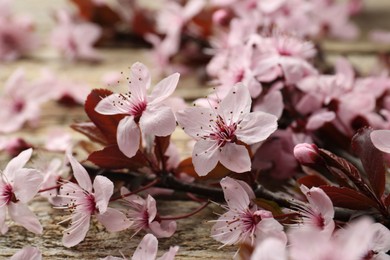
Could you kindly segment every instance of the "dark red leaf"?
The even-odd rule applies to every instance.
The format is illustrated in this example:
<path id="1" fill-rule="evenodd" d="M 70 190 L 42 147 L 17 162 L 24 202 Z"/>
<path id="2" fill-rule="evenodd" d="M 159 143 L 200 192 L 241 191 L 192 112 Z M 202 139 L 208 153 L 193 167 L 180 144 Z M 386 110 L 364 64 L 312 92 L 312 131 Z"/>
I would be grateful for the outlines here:
<path id="1" fill-rule="evenodd" d="M 136 170 L 139 168 L 147 165 L 146 161 L 139 151 L 137 153 L 134 157 L 130 158 L 126 157 L 119 149 L 117 145 L 106 146 L 103 150 L 93 152 L 89 155 L 88 160 L 92 162 L 96 165 L 102 168 L 109 169 L 123 169 Z"/>
<path id="2" fill-rule="evenodd" d="M 85 135 L 91 140 L 95 142 L 97 142 L 104 145 L 107 144 L 107 140 L 106 138 L 100 130 L 91 122 L 85 122 L 81 123 L 76 123 L 71 125 L 71 128 Z"/>
<path id="3" fill-rule="evenodd" d="M 344 187 L 324 186 L 319 187 L 324 190 L 325 193 L 329 196 L 332 201 L 334 206 L 357 210 L 362 210 L 374 208 L 378 205 L 375 202 L 363 194 L 359 192 L 349 188 Z"/>
<path id="4" fill-rule="evenodd" d="M 384 157 L 382 152 L 377 149 L 373 144 L 370 137 L 370 133 L 372 132 L 372 128 L 361 128 L 358 132 L 352 139 L 352 149 L 355 154 L 359 157 L 366 173 L 372 189 L 376 195 L 379 200 L 382 196 L 385 189 L 385 184 L 386 170 Z"/>
<path id="5" fill-rule="evenodd" d="M 168 147 L 170 143 L 170 139 L 171 135 L 163 137 L 156 136 L 155 139 L 155 145 L 154 152 L 158 160 L 161 161 L 165 154 Z"/>
<path id="6" fill-rule="evenodd" d="M 76 5 L 78 7 L 80 16 L 89 21 L 98 24 L 103 27 L 113 27 L 116 23 L 120 21 L 119 15 L 114 11 L 106 4 L 96 4 L 91 0 L 72 0 Z"/>
<path id="7" fill-rule="evenodd" d="M 306 175 L 308 176 L 304 176 L 298 179 L 297 182 L 300 184 L 302 184 L 309 188 L 314 187 L 318 187 L 324 185 L 328 185 L 329 183 L 321 177 L 317 175 Z"/>
<path id="8" fill-rule="evenodd" d="M 216 179 L 220 179 L 230 174 L 232 172 L 231 171 L 224 167 L 222 164 L 218 163 L 216 167 L 210 172 L 205 176 L 200 176 L 196 173 L 192 162 L 192 158 L 190 157 L 180 162 L 179 166 L 176 168 L 175 172 L 179 173 L 183 172 L 195 178 L 195 179 L 204 180 Z"/>
<path id="9" fill-rule="evenodd" d="M 88 116 L 106 138 L 108 144 L 116 144 L 116 136 L 117 128 L 119 121 L 126 115 L 103 115 L 96 112 L 95 108 L 102 98 L 106 97 L 112 94 L 112 92 L 106 89 L 94 89 L 88 96 L 85 103 L 85 110 Z"/>

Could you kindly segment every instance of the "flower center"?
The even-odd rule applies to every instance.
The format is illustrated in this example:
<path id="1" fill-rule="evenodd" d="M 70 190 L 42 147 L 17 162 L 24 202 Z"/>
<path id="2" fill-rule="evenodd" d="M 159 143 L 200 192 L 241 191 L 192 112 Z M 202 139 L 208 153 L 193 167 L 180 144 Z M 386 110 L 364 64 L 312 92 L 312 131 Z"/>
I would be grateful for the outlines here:
<path id="1" fill-rule="evenodd" d="M 85 204 L 83 205 L 86 211 L 90 212 L 92 214 L 97 210 L 96 207 L 95 198 L 93 194 L 89 193 L 85 196 Z"/>
<path id="2" fill-rule="evenodd" d="M 140 118 L 141 117 L 143 112 L 145 111 L 147 106 L 147 102 L 146 101 L 142 101 L 132 105 L 130 110 L 129 113 L 130 115 L 134 116 L 135 123 L 136 122 L 138 122 Z"/>
<path id="3" fill-rule="evenodd" d="M 240 217 L 242 224 L 243 222 L 244 230 L 247 232 L 253 232 L 255 229 L 257 225 L 262 219 L 260 215 L 259 214 L 255 214 L 250 210 L 248 209 L 247 211 L 243 213 Z"/>
<path id="4" fill-rule="evenodd" d="M 11 202 L 16 202 L 17 200 L 13 192 L 13 189 L 11 185 L 9 184 L 5 184 L 3 188 L 3 191 L 1 197 L 2 197 L 2 201 L 4 201 L 4 205 L 8 205 Z"/>
<path id="5" fill-rule="evenodd" d="M 236 141 L 237 139 L 235 132 L 237 128 L 237 124 L 235 123 L 228 125 L 225 123 L 221 116 L 218 116 L 218 118 L 214 126 L 214 132 L 210 134 L 210 138 L 217 141 L 218 142 L 218 146 L 222 147 L 227 143 L 232 143 Z"/>
<path id="6" fill-rule="evenodd" d="M 19 113 L 24 109 L 25 105 L 26 104 L 22 101 L 16 101 L 13 106 L 13 108 L 14 112 Z"/>

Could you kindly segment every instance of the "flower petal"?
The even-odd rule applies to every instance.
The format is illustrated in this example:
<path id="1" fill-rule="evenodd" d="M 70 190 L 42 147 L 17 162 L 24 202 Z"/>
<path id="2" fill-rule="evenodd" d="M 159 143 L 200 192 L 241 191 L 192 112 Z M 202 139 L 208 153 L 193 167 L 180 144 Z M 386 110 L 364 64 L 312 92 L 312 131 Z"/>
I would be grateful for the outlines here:
<path id="1" fill-rule="evenodd" d="M 134 156 L 138 150 L 139 149 L 140 141 L 140 131 L 138 126 L 135 122 L 133 116 L 129 116 L 124 118 L 119 122 L 117 130 L 117 138 L 118 146 L 121 152 L 130 158 Z"/>
<path id="2" fill-rule="evenodd" d="M 223 116 L 224 121 L 228 124 L 232 122 L 237 122 L 242 114 L 246 114 L 250 112 L 251 104 L 252 100 L 249 92 L 248 87 L 241 83 L 236 83 L 221 102 L 217 110 L 219 115 Z"/>
<path id="3" fill-rule="evenodd" d="M 194 166 L 196 173 L 200 176 L 204 176 L 208 174 L 209 172 L 215 168 L 219 159 L 219 152 L 217 143 L 213 141 L 201 140 L 199 140 L 195 145 L 193 150 L 192 157 L 192 162 Z"/>
<path id="4" fill-rule="evenodd" d="M 96 207 L 99 211 L 100 214 L 104 213 L 107 209 L 108 204 L 111 197 L 113 193 L 114 187 L 113 183 L 107 177 L 103 176 L 97 176 L 94 181 L 93 185 Z"/>
<path id="5" fill-rule="evenodd" d="M 43 229 L 39 221 L 34 213 L 30 211 L 30 209 L 25 204 L 18 202 L 20 203 L 15 203 L 11 202 L 8 206 L 9 212 L 9 214 L 12 220 L 16 223 L 21 225 L 27 229 L 28 230 L 36 234 L 42 234 Z"/>
<path id="6" fill-rule="evenodd" d="M 140 127 L 142 131 L 145 135 L 168 136 L 175 130 L 176 126 L 176 120 L 171 108 L 163 106 L 155 108 L 149 109 L 144 111 L 140 119 Z"/>
<path id="7" fill-rule="evenodd" d="M 15 172 L 20 169 L 24 167 L 24 165 L 28 162 L 31 157 L 33 151 L 31 147 L 30 149 L 25 150 L 11 160 L 7 165 L 3 172 L 5 176 L 6 176 L 8 181 L 12 181 L 13 180 L 15 176 Z"/>
<path id="8" fill-rule="evenodd" d="M 179 80 L 180 75 L 179 73 L 175 73 L 160 81 L 154 88 L 148 100 L 150 105 L 155 105 L 169 97 L 174 91 L 175 90 Z"/>
<path id="9" fill-rule="evenodd" d="M 209 108 L 197 107 L 192 107 L 178 112 L 175 114 L 180 125 L 187 134 L 196 139 L 199 139 L 206 134 L 208 133 L 205 131 L 210 129 L 209 124 L 210 124 L 210 120 L 214 119 L 215 112 Z"/>
<path id="10" fill-rule="evenodd" d="M 173 247 L 171 246 L 168 252 L 165 253 L 160 257 L 155 260 L 174 260 L 175 256 L 179 249 L 179 246 L 175 246 Z"/>
<path id="11" fill-rule="evenodd" d="M 238 145 L 233 143 L 228 143 L 226 144 L 221 149 L 219 159 L 222 165 L 223 165 L 230 170 L 239 173 L 246 172 L 251 170 L 251 159 L 248 151 L 246 147 L 242 145 Z"/>
<path id="12" fill-rule="evenodd" d="M 124 230 L 128 228 L 132 225 L 133 221 L 132 223 L 129 219 L 128 220 L 125 214 L 116 209 L 111 208 L 107 208 L 107 210 L 102 214 L 97 214 L 96 217 L 100 223 L 102 223 L 106 229 L 110 232 L 116 232 Z"/>
<path id="13" fill-rule="evenodd" d="M 257 245 L 251 257 L 251 260 L 288 260 L 286 247 L 285 243 L 284 243 L 278 239 L 276 239 L 272 237 L 270 237 L 261 243 Z"/>
<path id="14" fill-rule="evenodd" d="M 90 223 L 90 215 L 84 215 L 80 213 L 76 213 L 76 214 L 72 216 L 72 223 L 70 227 L 66 230 L 65 229 L 62 241 L 64 246 L 67 247 L 72 247 L 78 244 L 82 241 L 83 241 L 89 229 Z"/>
<path id="15" fill-rule="evenodd" d="M 277 127 L 277 117 L 273 115 L 259 111 L 250 113 L 245 116 L 241 122 L 236 132 L 237 139 L 247 144 L 254 144 L 263 141 L 267 138 L 274 132 L 276 131 Z"/>
<path id="16" fill-rule="evenodd" d="M 171 220 L 173 221 L 160 221 L 162 222 L 154 221 L 148 225 L 153 234 L 158 238 L 163 238 L 170 237 L 175 233 L 177 225 L 176 222 L 176 221 Z"/>
<path id="17" fill-rule="evenodd" d="M 6 216 L 6 207 L 4 206 L 2 207 L 0 207 L 0 233 L 4 235 L 8 231 L 8 227 L 6 223 L 5 224 Z"/>
<path id="18" fill-rule="evenodd" d="M 128 114 L 130 110 L 130 106 L 127 101 L 128 100 L 123 100 L 123 96 L 119 94 L 112 94 L 104 98 L 96 105 L 95 110 L 97 112 L 101 114 L 107 115 L 124 114 Z"/>
<path id="19" fill-rule="evenodd" d="M 13 191 L 17 199 L 21 201 L 22 203 L 26 203 L 32 199 L 37 193 L 43 181 L 43 177 L 38 170 L 32 169 L 28 169 L 24 168 L 19 170 L 15 172 L 15 176 L 13 188 Z"/>
<path id="20" fill-rule="evenodd" d="M 254 194 L 248 194 L 246 188 L 244 188 L 244 182 L 238 182 L 238 181 L 234 179 L 229 177 L 224 177 L 220 182 L 222 188 L 224 193 L 224 198 L 228 205 L 231 210 L 236 210 L 245 211 L 249 206 L 250 202 L 250 198 L 249 196 L 254 199 Z"/>
<path id="21" fill-rule="evenodd" d="M 383 152 L 388 153 L 390 153 L 390 130 L 375 130 L 370 133 L 371 140 L 376 148 Z"/>
<path id="22" fill-rule="evenodd" d="M 325 221 L 325 225 L 326 225 L 331 222 L 333 222 L 333 218 L 335 213 L 332 201 L 330 199 L 326 194 L 321 188 L 313 187 L 309 189 L 306 186 L 302 185 L 300 187 L 301 190 L 305 195 L 309 203 L 312 210 L 311 211 L 315 214 L 321 215 Z"/>
<path id="23" fill-rule="evenodd" d="M 9 260 L 40 260 L 42 259 L 42 255 L 38 248 L 29 246 L 26 246 L 13 255 Z"/>
<path id="24" fill-rule="evenodd" d="M 146 96 L 146 90 L 150 87 L 151 79 L 150 73 L 148 68 L 142 63 L 138 62 L 136 62 L 131 66 L 130 75 L 129 90 L 133 93 L 139 98 L 141 98 L 143 101 Z"/>
<path id="25" fill-rule="evenodd" d="M 153 235 L 152 234 L 148 234 L 144 236 L 134 253 L 132 257 L 132 260 L 140 260 L 151 259 L 155 259 L 157 255 L 158 246 L 158 242 L 157 238 Z"/>
<path id="26" fill-rule="evenodd" d="M 92 183 L 89 175 L 85 168 L 73 157 L 70 151 L 67 151 L 67 157 L 69 161 L 71 164 L 73 170 L 73 174 L 76 179 L 79 186 L 90 193 L 92 192 Z"/>

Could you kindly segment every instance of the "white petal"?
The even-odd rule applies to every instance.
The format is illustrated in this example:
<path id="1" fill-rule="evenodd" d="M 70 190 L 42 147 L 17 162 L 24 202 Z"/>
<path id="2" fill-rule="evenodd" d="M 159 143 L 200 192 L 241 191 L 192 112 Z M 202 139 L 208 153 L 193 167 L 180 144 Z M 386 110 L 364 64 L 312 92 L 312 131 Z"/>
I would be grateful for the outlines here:
<path id="1" fill-rule="evenodd" d="M 171 108 L 162 106 L 152 109 L 147 109 L 142 115 L 139 122 L 141 130 L 142 130 L 143 134 L 147 135 L 166 136 L 170 135 L 174 131 L 176 127 L 176 120 Z"/>
<path id="2" fill-rule="evenodd" d="M 140 131 L 138 125 L 134 122 L 134 117 L 130 116 L 124 118 L 119 122 L 117 130 L 117 140 L 119 148 L 123 154 L 130 158 L 134 156 L 138 150 L 140 143 Z"/>
<path id="3" fill-rule="evenodd" d="M 250 113 L 245 116 L 239 125 L 236 133 L 237 139 L 247 144 L 254 144 L 263 141 L 267 138 L 274 132 L 276 131 L 277 127 L 277 118 L 273 115 L 259 111 Z"/>
<path id="4" fill-rule="evenodd" d="M 376 148 L 384 152 L 389 153 L 390 153 L 390 130 L 375 130 L 370 133 L 371 140 Z"/>
<path id="5" fill-rule="evenodd" d="M 221 185 L 223 189 L 225 201 L 226 201 L 230 209 L 234 211 L 238 210 L 240 211 L 244 211 L 249 208 L 250 200 L 250 198 L 254 198 L 253 190 L 251 194 L 247 194 L 247 189 L 244 188 L 243 183 L 243 182 L 240 183 L 239 181 L 229 177 L 224 177 L 220 182 Z"/>
<path id="6" fill-rule="evenodd" d="M 203 140 L 200 140 L 195 144 L 192 155 L 192 160 L 195 170 L 199 176 L 204 176 L 208 174 L 209 172 L 215 168 L 219 159 L 219 152 L 218 147 L 216 142 Z"/>
<path id="7" fill-rule="evenodd" d="M 242 145 L 238 145 L 231 143 L 227 143 L 226 145 L 221 148 L 221 152 L 219 158 L 220 161 L 222 165 L 223 165 L 230 170 L 239 173 L 246 172 L 251 170 L 251 159 L 249 155 L 249 153 L 246 147 Z"/>
<path id="8" fill-rule="evenodd" d="M 65 229 L 62 241 L 64 246 L 68 247 L 72 247 L 78 244 L 82 241 L 83 241 L 89 229 L 90 223 L 90 215 L 85 215 L 78 213 L 76 213 L 72 218 L 72 223 L 70 227 L 66 230 Z"/>
<path id="9" fill-rule="evenodd" d="M 30 149 L 25 150 L 11 160 L 7 165 L 3 172 L 7 178 L 8 181 L 12 181 L 14 178 L 15 172 L 20 169 L 24 167 L 24 166 L 28 161 L 31 157 L 33 151 L 31 147 Z"/>
<path id="10" fill-rule="evenodd" d="M 124 230 L 128 228 L 132 225 L 133 221 L 132 223 L 129 219 L 127 219 L 126 215 L 118 210 L 111 208 L 107 208 L 107 210 L 102 214 L 97 214 L 96 217 L 100 223 L 102 223 L 106 229 L 110 232 L 116 232 Z"/>
<path id="11" fill-rule="evenodd" d="M 104 213 L 107 209 L 108 204 L 111 197 L 113 193 L 114 187 L 113 182 L 108 179 L 107 177 L 101 176 L 97 176 L 94 181 L 93 186 L 94 193 L 96 206 L 98 208 L 99 212 L 100 213 Z"/>
<path id="12" fill-rule="evenodd" d="M 13 188 L 14 193 L 17 199 L 21 201 L 22 203 L 26 203 L 32 199 L 37 193 L 43 181 L 43 177 L 38 170 L 32 169 L 21 169 L 17 171 L 16 170 Z"/>
<path id="13" fill-rule="evenodd" d="M 124 114 L 128 114 L 130 110 L 130 105 L 129 105 L 127 100 L 124 100 L 122 96 L 119 94 L 112 94 L 104 98 L 96 105 L 95 110 L 97 112 L 101 114 L 107 115 Z"/>
<path id="14" fill-rule="evenodd" d="M 157 255 L 158 246 L 158 242 L 157 238 L 153 235 L 152 234 L 148 234 L 144 236 L 134 253 L 132 257 L 132 260 L 138 260 L 155 259 Z"/>
<path id="15" fill-rule="evenodd" d="M 251 104 L 251 97 L 247 86 L 246 86 L 241 83 L 236 83 L 221 102 L 217 110 L 219 115 L 223 116 L 225 123 L 230 124 L 230 122 L 237 122 L 241 115 L 244 114 L 244 115 L 250 112 Z"/>
<path id="16" fill-rule="evenodd" d="M 178 112 L 177 111 L 176 115 L 178 122 L 185 132 L 193 138 L 198 139 L 204 135 L 208 134 L 210 130 L 209 123 L 210 125 L 210 120 L 215 120 L 215 112 L 208 108 L 198 107 L 192 107 Z"/>
<path id="17" fill-rule="evenodd" d="M 175 73 L 167 77 L 162 80 L 154 87 L 153 91 L 149 97 L 149 103 L 150 105 L 154 105 L 164 100 L 170 96 L 174 91 L 176 88 L 180 75 L 179 73 Z"/>
<path id="18" fill-rule="evenodd" d="M 79 186 L 90 193 L 92 192 L 92 183 L 89 175 L 85 168 L 73 157 L 70 151 L 67 151 L 67 157 L 69 161 L 71 164 L 73 170 L 73 174 L 76 179 Z"/>
<path id="19" fill-rule="evenodd" d="M 16 223 L 21 225 L 27 229 L 28 230 L 36 234 L 42 234 L 43 229 L 39 221 L 34 213 L 30 211 L 30 209 L 25 204 L 18 202 L 20 203 L 15 203 L 11 202 L 8 206 L 10 216 L 12 220 Z"/>

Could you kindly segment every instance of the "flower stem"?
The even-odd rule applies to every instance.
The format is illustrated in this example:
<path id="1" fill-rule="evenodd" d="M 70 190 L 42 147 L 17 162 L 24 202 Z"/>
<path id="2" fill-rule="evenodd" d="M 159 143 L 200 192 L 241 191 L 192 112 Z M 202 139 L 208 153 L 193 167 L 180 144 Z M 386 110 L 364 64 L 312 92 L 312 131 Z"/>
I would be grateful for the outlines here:
<path id="1" fill-rule="evenodd" d="M 42 189 L 41 189 L 37 192 L 40 193 L 54 189 L 56 189 L 60 188 L 63 184 L 58 184 L 58 185 Z"/>
<path id="2" fill-rule="evenodd" d="M 177 220 L 187 218 L 191 216 L 196 214 L 205 208 L 210 204 L 210 201 L 208 201 L 201 206 L 192 212 L 182 215 L 175 216 L 169 217 L 160 217 L 159 220 Z"/>

